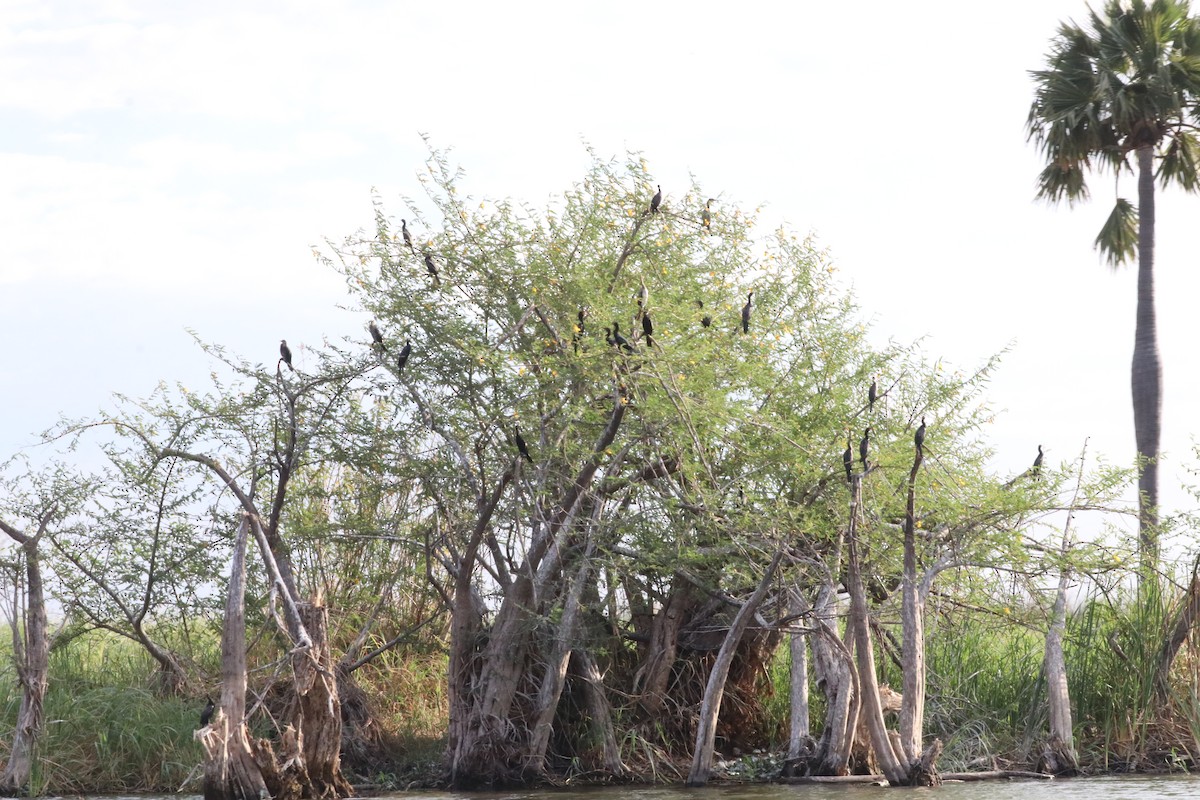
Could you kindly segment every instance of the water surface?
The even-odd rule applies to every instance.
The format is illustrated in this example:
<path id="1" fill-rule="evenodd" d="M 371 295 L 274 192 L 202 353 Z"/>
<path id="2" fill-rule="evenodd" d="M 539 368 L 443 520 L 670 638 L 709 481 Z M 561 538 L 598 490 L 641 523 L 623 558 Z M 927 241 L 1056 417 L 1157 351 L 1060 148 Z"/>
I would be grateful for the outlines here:
<path id="1" fill-rule="evenodd" d="M 743 800 L 903 800 L 919 793 L 922 800 L 1151 800 L 1159 798 L 1200 798 L 1200 775 L 1163 775 L 1041 780 L 996 780 L 949 783 L 935 789 L 892 789 L 860 784 L 824 784 L 716 786 L 699 789 L 618 787 L 478 793 L 434 792 L 399 792 L 382 795 L 381 800 Z"/>

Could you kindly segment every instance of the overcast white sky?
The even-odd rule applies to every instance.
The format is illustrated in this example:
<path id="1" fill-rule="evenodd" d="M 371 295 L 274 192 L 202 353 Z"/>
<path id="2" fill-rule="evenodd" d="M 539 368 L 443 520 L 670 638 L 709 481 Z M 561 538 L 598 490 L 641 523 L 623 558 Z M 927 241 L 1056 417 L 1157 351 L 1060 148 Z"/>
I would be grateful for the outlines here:
<path id="1" fill-rule="evenodd" d="M 1126 464 L 1134 453 L 1129 377 L 1134 315 L 1134 270 L 1108 271 L 1090 244 L 1112 205 L 1112 179 L 1093 179 L 1093 202 L 1072 210 L 1033 202 L 1039 159 L 1022 128 L 1033 93 L 1027 71 L 1040 67 L 1059 20 L 1085 17 L 1084 0 L 811 2 L 412 3 L 106 0 L 62 2 L 5 0 L 0 18 L 0 459 L 31 442 L 61 414 L 88 415 L 109 404 L 113 391 L 142 397 L 162 378 L 200 384 L 211 367 L 184 328 L 270 364 L 284 336 L 303 362 L 303 344 L 360 332 L 364 320 L 337 307 L 346 300 L 340 280 L 313 261 L 311 246 L 372 225 L 371 187 L 401 216 L 400 194 L 417 196 L 425 133 L 467 170 L 466 192 L 540 205 L 584 174 L 585 140 L 606 156 L 642 150 L 669 200 L 696 175 L 707 192 L 747 205 L 766 203 L 768 218 L 816 235 L 837 263 L 881 341 L 923 339 L 927 353 L 968 369 L 1011 344 L 988 395 L 1002 413 L 993 428 L 997 470 L 1027 468 L 1041 442 L 1053 463 L 1074 458 L 1086 436 L 1110 460 Z M 1194 246 L 1200 199 L 1160 193 L 1157 258 L 1160 335 L 1165 367 L 1164 499 L 1173 507 L 1190 503 L 1179 490 L 1195 433 L 1194 304 L 1200 279 Z"/>

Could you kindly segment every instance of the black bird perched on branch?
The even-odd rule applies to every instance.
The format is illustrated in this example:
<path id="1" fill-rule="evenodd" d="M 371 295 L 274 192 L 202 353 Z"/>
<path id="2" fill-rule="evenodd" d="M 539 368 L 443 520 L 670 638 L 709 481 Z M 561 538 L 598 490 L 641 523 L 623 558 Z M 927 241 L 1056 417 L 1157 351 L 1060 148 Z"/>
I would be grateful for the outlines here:
<path id="1" fill-rule="evenodd" d="M 922 416 L 920 425 L 915 432 L 914 439 L 917 451 L 923 456 L 923 444 L 925 439 L 926 427 L 925 417 Z"/>
<path id="2" fill-rule="evenodd" d="M 628 352 L 634 352 L 633 346 L 619 333 L 619 325 L 615 320 L 612 329 L 612 342 L 614 345 L 622 348 Z"/>
<path id="3" fill-rule="evenodd" d="M 702 220 L 702 228 L 707 233 L 711 233 L 711 203 L 715 201 L 711 198 L 706 201 L 706 204 L 701 216 Z"/>
<path id="4" fill-rule="evenodd" d="M 653 346 L 654 342 L 652 338 L 653 330 L 653 324 L 651 319 L 649 313 L 643 310 L 641 324 L 648 346 Z"/>
<path id="5" fill-rule="evenodd" d="M 1038 448 L 1038 454 L 1035 459 L 1031 468 L 1031 474 L 1036 479 L 1040 478 L 1041 471 L 1043 463 L 1043 458 L 1044 456 L 1042 447 L 1039 443 Z"/>
<path id="6" fill-rule="evenodd" d="M 748 294 L 746 304 L 743 306 L 741 314 L 742 328 L 743 334 L 748 333 L 752 308 L 752 297 L 754 293 L 752 289 Z"/>
<path id="7" fill-rule="evenodd" d="M 294 371 L 294 368 L 292 362 L 292 354 L 285 340 L 281 339 L 280 349 L 281 359 L 290 369 Z"/>
<path id="8" fill-rule="evenodd" d="M 423 252 L 424 257 L 424 261 L 427 271 L 434 281 L 435 288 L 440 288 L 440 277 L 431 255 L 428 251 Z"/>
<path id="9" fill-rule="evenodd" d="M 661 185 L 658 185 L 656 194 L 652 197 L 650 208 L 651 213 L 658 213 L 661 205 L 662 197 Z"/>
<path id="10" fill-rule="evenodd" d="M 398 355 L 397 366 L 397 374 L 402 372 L 411 353 L 411 345 L 410 340 L 406 340 L 405 344 Z"/>
<path id="11" fill-rule="evenodd" d="M 410 232 L 408 231 L 406 220 L 402 218 L 402 234 L 403 240 L 411 252 L 415 254 L 415 250 Z"/>
<path id="12" fill-rule="evenodd" d="M 859 454 L 865 473 L 869 468 L 868 463 L 869 441 L 871 429 L 869 425 L 864 432 L 864 434 L 859 444 Z"/>
<path id="13" fill-rule="evenodd" d="M 368 329 L 373 340 L 373 343 L 379 346 L 385 353 L 387 349 L 381 332 L 373 319 L 368 323 Z"/>
<path id="14" fill-rule="evenodd" d="M 203 728 L 209 724 L 215 711 L 215 704 L 212 698 L 208 696 L 207 702 L 200 716 L 200 726 Z"/>
<path id="15" fill-rule="evenodd" d="M 583 308 L 579 308 L 577 316 L 577 323 L 574 327 L 572 336 L 573 350 L 578 355 L 580 338 L 585 334 L 585 312 Z"/>
<path id="16" fill-rule="evenodd" d="M 869 410 L 873 411 L 874 404 L 878 396 L 877 391 L 877 383 L 874 375 L 868 391 Z"/>
<path id="17" fill-rule="evenodd" d="M 530 454 L 526 443 L 520 433 L 518 428 L 514 426 L 514 430 L 515 442 L 520 455 L 522 456 L 532 464 L 533 460 Z"/>
<path id="18" fill-rule="evenodd" d="M 853 465 L 853 458 L 852 441 L 850 431 L 847 429 L 847 445 L 843 455 L 843 460 L 848 484 L 852 481 Z"/>

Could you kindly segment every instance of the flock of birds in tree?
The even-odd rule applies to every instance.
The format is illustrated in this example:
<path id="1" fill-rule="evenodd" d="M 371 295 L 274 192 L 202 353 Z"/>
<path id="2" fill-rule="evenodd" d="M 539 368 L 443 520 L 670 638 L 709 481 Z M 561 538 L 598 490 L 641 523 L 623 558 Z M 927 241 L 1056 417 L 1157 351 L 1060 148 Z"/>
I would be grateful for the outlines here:
<path id="1" fill-rule="evenodd" d="M 854 457 L 851 432 L 847 428 L 847 445 L 842 457 L 848 483 L 852 482 L 853 476 Z M 868 457 L 872 427 L 868 425 L 859 443 L 858 451 L 864 474 L 869 471 Z M 923 459 L 927 427 L 926 417 L 922 414 L 920 424 L 914 432 L 914 444 L 919 457 Z M 1037 445 L 1038 453 L 1030 469 L 1025 473 L 1036 479 L 1040 479 L 1044 455 L 1042 445 Z M 873 376 L 867 392 L 869 414 L 873 413 L 875 402 L 880 396 L 876 378 Z"/>
<path id="2" fill-rule="evenodd" d="M 648 347 L 654 347 L 654 326 L 649 310 L 649 292 L 643 280 L 636 298 L 637 307 L 636 318 L 640 321 L 643 335 Z M 611 327 L 605 327 L 605 340 L 608 345 L 628 353 L 636 352 L 634 345 L 621 333 L 619 323 L 614 320 Z M 868 472 L 871 427 L 867 426 L 859 442 L 858 453 L 864 473 Z M 740 326 L 743 334 L 749 333 L 753 304 L 754 291 L 750 290 L 741 311 Z M 426 270 L 436 288 L 441 286 L 440 276 L 430 251 L 422 249 L 422 255 Z M 851 437 L 848 430 L 846 449 L 842 455 L 848 483 L 852 481 L 854 458 Z M 373 343 L 383 353 L 388 353 L 383 334 L 373 319 L 367 326 Z M 573 349 L 578 354 L 580 337 L 584 334 L 585 310 L 579 309 L 572 339 Z M 915 430 L 914 441 L 918 453 L 923 457 L 926 432 L 926 419 L 922 416 L 920 426 Z M 519 455 L 533 463 L 527 444 L 518 429 L 514 427 L 514 438 Z M 411 354 L 411 341 L 407 340 L 397 356 L 396 373 L 402 372 Z M 712 215 L 711 208 L 714 199 L 709 198 L 701 214 L 701 227 L 707 233 L 711 232 Z M 868 411 L 873 414 L 875 404 L 880 395 L 876 378 L 873 377 L 868 389 Z M 413 254 L 417 253 L 406 219 L 401 219 L 401 233 L 404 244 Z M 280 339 L 280 359 L 293 372 L 292 353 L 286 340 Z M 657 185 L 657 190 L 650 201 L 649 214 L 661 213 L 662 195 L 661 185 Z M 1029 472 L 1035 479 L 1040 477 L 1043 460 L 1043 449 L 1039 443 L 1037 456 Z M 703 328 L 709 328 L 714 320 L 706 312 L 700 321 Z M 704 311 L 704 300 L 696 299 L 698 310 Z M 212 716 L 211 700 L 205 714 Z"/>

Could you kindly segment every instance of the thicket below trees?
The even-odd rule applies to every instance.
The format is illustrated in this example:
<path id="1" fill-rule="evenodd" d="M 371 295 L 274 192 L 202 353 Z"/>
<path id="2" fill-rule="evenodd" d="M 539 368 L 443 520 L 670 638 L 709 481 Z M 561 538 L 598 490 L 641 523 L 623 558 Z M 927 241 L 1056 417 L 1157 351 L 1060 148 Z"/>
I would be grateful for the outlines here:
<path id="1" fill-rule="evenodd" d="M 49 732 L 40 706 L 54 687 L 47 655 L 83 646 L 98 631 L 128 640 L 154 664 L 159 697 L 215 698 L 201 735 L 208 796 L 342 797 L 350 790 L 343 767 L 370 778 L 401 769 L 395 737 L 429 695 L 439 698 L 425 732 L 442 737 L 444 778 L 458 788 L 585 780 L 709 780 L 716 759 L 767 747 L 786 754 L 789 774 L 834 775 L 870 770 L 895 783 L 937 783 L 939 755 L 956 767 L 1003 754 L 1068 772 L 1080 762 L 1074 731 L 1128 762 L 1161 746 L 1194 748 L 1187 725 L 1200 719 L 1194 697 L 1173 692 L 1169 661 L 1188 648 L 1164 650 L 1171 595 L 1129 603 L 1122 594 L 1124 548 L 1077 541 L 1067 513 L 1114 512 L 1131 473 L 1084 462 L 1004 476 L 987 471 L 985 387 L 995 359 L 966 375 L 927 361 L 916 347 L 875 348 L 825 253 L 785 231 L 758 234 L 755 216 L 693 188 L 666 194 L 655 211 L 646 165 L 595 162 L 586 177 L 544 211 L 463 195 L 458 174 L 436 153 L 421 178 L 427 199 L 405 203 L 402 224 L 378 201 L 374 228 L 329 246 L 326 259 L 373 322 L 360 341 L 307 346 L 266 365 L 205 346 L 223 366 L 206 392 L 166 386 L 147 400 L 122 399 L 110 416 L 62 424 L 49 439 L 101 445 L 109 466 L 89 477 L 11 462 L 0 520 L 15 546 L 10 558 L 13 659 L 23 692 L 5 785 L 39 789 L 32 766 Z M 1157 696 L 1132 668 L 1153 664 L 1165 677 Z M 397 684 L 435 665 L 415 689 Z M 48 623 L 46 596 L 63 612 Z M 1069 609 L 1068 588 L 1088 591 Z"/>

